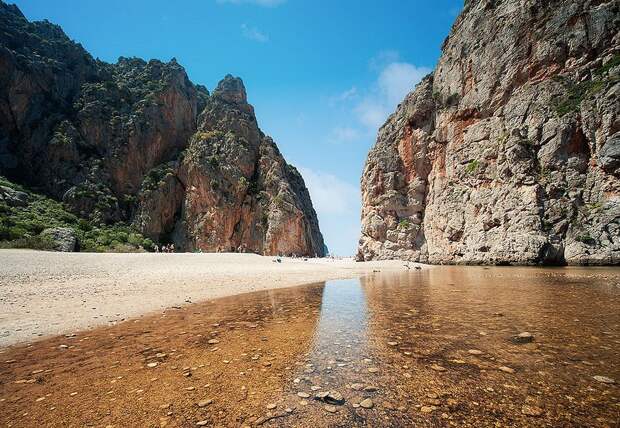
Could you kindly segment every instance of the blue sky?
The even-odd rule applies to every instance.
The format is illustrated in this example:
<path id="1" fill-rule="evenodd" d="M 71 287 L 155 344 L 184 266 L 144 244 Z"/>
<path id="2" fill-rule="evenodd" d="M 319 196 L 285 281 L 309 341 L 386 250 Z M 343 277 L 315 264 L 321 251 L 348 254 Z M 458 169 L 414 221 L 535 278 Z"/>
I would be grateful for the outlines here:
<path id="1" fill-rule="evenodd" d="M 120 55 L 166 60 L 175 57 L 185 68 L 191 80 L 213 89 L 221 78 L 228 73 L 241 77 L 245 83 L 250 103 L 254 105 L 259 124 L 265 133 L 272 136 L 288 161 L 300 169 L 310 190 L 326 242 L 332 252 L 341 255 L 354 255 L 359 236 L 360 220 L 359 181 L 367 153 L 374 143 L 377 129 L 417 81 L 431 70 L 439 57 L 441 44 L 462 7 L 462 0 L 376 0 L 372 1 L 356 0 L 108 0 L 104 1 L 48 0 L 7 0 L 17 4 L 30 20 L 47 19 L 62 26 L 68 36 L 79 42 L 94 56 L 113 63 Z"/>

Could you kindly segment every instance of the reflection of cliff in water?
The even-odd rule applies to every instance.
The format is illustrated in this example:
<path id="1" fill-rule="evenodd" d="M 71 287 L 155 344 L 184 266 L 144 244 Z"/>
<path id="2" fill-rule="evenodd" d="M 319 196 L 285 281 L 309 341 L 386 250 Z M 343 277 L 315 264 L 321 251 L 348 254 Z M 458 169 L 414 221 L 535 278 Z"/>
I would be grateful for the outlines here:
<path id="1" fill-rule="evenodd" d="M 375 275 L 362 278 L 361 282 L 368 299 L 370 337 L 374 338 L 376 342 L 395 341 L 408 343 L 420 353 L 430 352 L 431 342 L 420 343 L 417 339 L 425 334 L 432 334 L 434 341 L 443 337 L 443 348 L 468 340 L 471 331 L 483 337 L 493 332 L 506 336 L 527 330 L 535 330 L 541 334 L 558 336 L 568 320 L 565 315 L 569 312 L 582 312 L 580 319 L 592 317 L 588 322 L 604 330 L 606 323 L 614 315 L 601 313 L 602 300 L 618 292 L 614 285 L 597 282 L 595 288 L 584 274 L 585 270 L 577 268 L 546 269 L 505 267 L 466 267 L 448 266 L 421 271 Z M 614 271 L 600 267 L 599 272 Z M 498 318 L 508 322 L 498 324 Z"/>
<path id="2" fill-rule="evenodd" d="M 595 377 L 620 378 L 618 367 L 620 274 L 617 269 L 572 269 L 440 267 L 429 270 L 379 274 L 357 280 L 333 281 L 285 289 L 258 292 L 209 301 L 78 334 L 71 338 L 62 336 L 3 351 L 3 360 L 13 362 L 0 365 L 0 397 L 7 397 L 0 415 L 0 426 L 58 426 L 58 414 L 48 408 L 63 409 L 64 426 L 158 426 L 164 419 L 169 426 L 188 426 L 202 420 L 209 426 L 259 425 L 288 427 L 439 426 L 535 426 L 612 426 L 617 419 L 616 385 L 603 383 Z M 343 405 L 326 408 L 324 402 L 311 399 L 313 395 L 328 390 L 342 395 Z M 516 343 L 510 339 L 521 331 L 530 331 L 536 339 L 530 343 Z M 362 400 L 372 400 L 371 408 L 361 406 Z M 203 399 L 214 400 L 202 408 L 198 404 Z"/>
<path id="3" fill-rule="evenodd" d="M 317 329 L 314 336 L 312 348 L 313 355 L 319 358 L 329 356 L 339 361 L 347 361 L 358 357 L 366 352 L 368 315 L 366 297 L 358 279 L 331 281 L 326 283 L 322 298 L 321 311 Z"/>
<path id="4" fill-rule="evenodd" d="M 340 387 L 349 378 L 346 374 L 362 360 L 370 357 L 367 345 L 368 341 L 368 319 L 366 297 L 358 279 L 328 281 L 324 287 L 320 308 L 320 314 L 310 347 L 310 351 L 298 372 L 299 377 L 310 386 L 320 386 L 324 389 Z"/>

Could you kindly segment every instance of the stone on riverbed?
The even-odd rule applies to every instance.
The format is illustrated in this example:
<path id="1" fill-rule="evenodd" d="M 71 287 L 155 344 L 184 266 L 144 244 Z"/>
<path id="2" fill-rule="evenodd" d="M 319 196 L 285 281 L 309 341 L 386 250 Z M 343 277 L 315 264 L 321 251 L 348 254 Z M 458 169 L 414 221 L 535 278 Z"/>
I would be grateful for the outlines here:
<path id="1" fill-rule="evenodd" d="M 534 335 L 528 332 L 523 332 L 515 336 L 513 336 L 512 341 L 515 343 L 519 344 L 523 344 L 530 343 L 534 341 Z"/>
<path id="2" fill-rule="evenodd" d="M 336 405 L 342 405 L 345 403 L 345 399 L 343 397 L 339 392 L 335 391 L 331 391 L 327 392 L 320 392 L 315 395 L 315 399 L 329 404 Z"/>
<path id="3" fill-rule="evenodd" d="M 544 411 L 540 408 L 536 406 L 524 405 L 521 411 L 524 415 L 537 417 L 542 415 Z"/>
<path id="4" fill-rule="evenodd" d="M 201 401 L 198 403 L 198 407 L 202 408 L 207 406 L 211 404 L 214 401 L 210 399 L 208 399 L 206 400 Z"/>
<path id="5" fill-rule="evenodd" d="M 370 409 L 375 405 L 371 399 L 368 398 L 363 400 L 358 404 L 363 408 Z"/>
<path id="6" fill-rule="evenodd" d="M 615 380 L 611 378 L 604 376 L 597 375 L 597 376 L 592 377 L 599 382 L 609 384 L 614 384 L 615 382 Z"/>

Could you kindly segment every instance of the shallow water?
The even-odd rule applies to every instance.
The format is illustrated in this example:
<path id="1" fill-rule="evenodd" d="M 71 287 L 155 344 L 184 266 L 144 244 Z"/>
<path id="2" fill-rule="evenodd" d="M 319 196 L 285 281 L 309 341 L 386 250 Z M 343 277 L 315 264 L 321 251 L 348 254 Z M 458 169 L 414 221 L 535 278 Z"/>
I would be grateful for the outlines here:
<path id="1" fill-rule="evenodd" d="M 198 304 L 75 335 L 44 340 L 27 347 L 14 347 L 0 351 L 0 426 L 194 426 L 201 421 L 210 426 L 613 426 L 620 424 L 620 386 L 599 382 L 593 376 L 603 376 L 620 381 L 620 269 L 595 268 L 525 268 L 439 267 L 399 274 L 377 274 L 360 279 L 336 281 L 288 289 L 254 293 Z M 335 391 L 345 399 L 344 404 L 331 407 L 313 397 L 323 391 Z M 515 343 L 513 336 L 528 331 L 535 337 L 532 343 Z M 363 399 L 372 399 L 372 409 L 358 407 Z"/>

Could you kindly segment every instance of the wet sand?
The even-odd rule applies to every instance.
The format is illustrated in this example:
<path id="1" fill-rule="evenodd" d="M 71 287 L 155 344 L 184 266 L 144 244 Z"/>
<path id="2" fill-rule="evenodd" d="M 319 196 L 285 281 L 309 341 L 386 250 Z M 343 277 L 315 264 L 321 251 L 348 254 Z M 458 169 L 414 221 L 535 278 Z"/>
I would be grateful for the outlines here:
<path id="1" fill-rule="evenodd" d="M 620 271 L 616 269 L 567 269 L 443 267 L 421 271 L 371 275 L 360 279 L 337 281 L 240 295 L 189 306 L 95 330 L 0 350 L 0 426 L 95 426 L 99 427 L 155 426 L 182 427 L 199 426 L 273 426 L 286 427 L 415 426 L 616 427 L 620 421 L 620 390 L 618 384 L 600 381 L 620 380 Z M 314 397 L 325 390 L 345 403 L 328 404 Z M 513 338 L 524 331 L 534 335 L 530 343 L 520 343 Z"/>
<path id="2" fill-rule="evenodd" d="M 282 263 L 273 263 L 274 257 L 263 257 L 251 254 L 194 254 L 190 253 L 168 254 L 111 254 L 42 252 L 22 250 L 0 250 L 0 346 L 35 340 L 49 335 L 69 333 L 97 326 L 112 324 L 153 311 L 190 304 L 204 300 L 261 290 L 286 287 L 331 279 L 350 278 L 378 270 L 404 270 L 404 263 L 396 261 L 357 263 L 351 259 L 340 260 L 322 259 L 300 259 L 282 258 Z"/>

